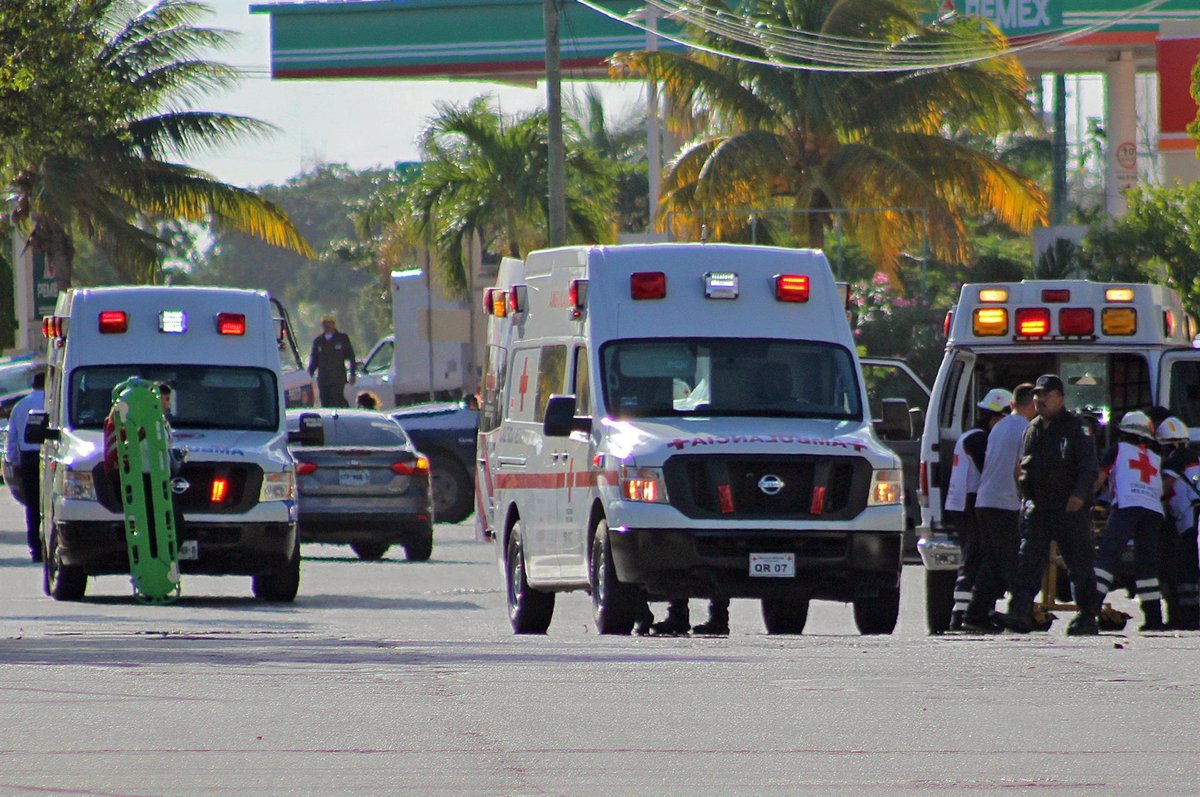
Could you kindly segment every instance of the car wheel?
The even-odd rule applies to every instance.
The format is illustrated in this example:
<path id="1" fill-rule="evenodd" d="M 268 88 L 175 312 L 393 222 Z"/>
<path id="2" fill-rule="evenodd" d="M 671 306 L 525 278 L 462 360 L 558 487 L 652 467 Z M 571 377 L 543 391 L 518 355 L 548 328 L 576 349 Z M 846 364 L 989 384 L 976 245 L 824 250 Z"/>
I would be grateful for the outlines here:
<path id="1" fill-rule="evenodd" d="M 769 635 L 797 635 L 802 634 L 806 625 L 810 602 L 810 598 L 764 598 L 761 602 L 761 608 L 764 625 Z"/>
<path id="2" fill-rule="evenodd" d="M 287 563 L 277 570 L 253 576 L 252 581 L 252 590 L 255 597 L 267 602 L 288 603 L 293 602 L 298 592 L 300 577 L 300 565 L 301 559 L 298 535 L 291 557 Z"/>
<path id="3" fill-rule="evenodd" d="M 877 596 L 868 598 L 855 598 L 853 603 L 855 623 L 861 635 L 887 635 L 893 632 L 898 619 L 900 600 L 900 587 L 882 588 Z"/>
<path id="4" fill-rule="evenodd" d="M 85 596 L 87 581 L 87 575 L 81 567 L 61 564 L 57 532 L 52 527 L 46 553 L 43 558 L 43 586 L 46 594 L 60 601 L 81 601 Z"/>
<path id="5" fill-rule="evenodd" d="M 545 634 L 552 620 L 555 598 L 555 593 L 536 590 L 529 585 L 526 576 L 520 523 L 517 521 L 511 531 L 506 552 L 507 596 L 509 619 L 514 632 L 518 634 Z"/>
<path id="6" fill-rule="evenodd" d="M 637 589 L 619 580 L 613 562 L 607 522 L 601 519 L 594 533 L 589 568 L 594 624 L 600 634 L 626 635 L 630 633 L 636 620 L 639 593 Z"/>
<path id="7" fill-rule="evenodd" d="M 404 544 L 405 554 L 406 561 L 427 561 L 431 558 L 433 547 L 433 532 L 432 527 L 423 530 L 420 537 L 410 542 Z"/>
<path id="8" fill-rule="evenodd" d="M 430 475 L 433 509 L 433 515 L 436 522 L 457 523 L 465 519 L 472 513 L 474 495 L 474 483 L 464 468 L 452 456 L 445 454 L 434 454 L 430 456 Z"/>
<path id="9" fill-rule="evenodd" d="M 954 602 L 954 585 L 957 578 L 957 570 L 925 570 L 925 579 L 926 616 L 928 632 L 934 635 L 944 634 L 949 628 Z"/>
<path id="10" fill-rule="evenodd" d="M 390 547 L 388 543 L 370 542 L 356 542 L 350 544 L 350 548 L 360 560 L 369 561 L 377 561 L 382 559 Z"/>

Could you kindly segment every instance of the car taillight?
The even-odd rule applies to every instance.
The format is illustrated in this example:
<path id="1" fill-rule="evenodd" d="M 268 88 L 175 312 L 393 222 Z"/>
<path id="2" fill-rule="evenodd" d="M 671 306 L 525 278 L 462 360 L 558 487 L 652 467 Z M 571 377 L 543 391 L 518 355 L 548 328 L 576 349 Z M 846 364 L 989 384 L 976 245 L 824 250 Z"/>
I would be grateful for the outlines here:
<path id="1" fill-rule="evenodd" d="M 123 333 L 127 331 L 127 317 L 125 312 L 121 311 L 104 311 L 99 314 L 99 332 L 105 334 Z"/>
<path id="2" fill-rule="evenodd" d="M 423 456 L 419 456 L 416 460 L 395 462 L 389 467 L 393 472 L 399 475 L 418 475 L 427 474 L 429 470 L 429 462 L 427 458 Z"/>
<path id="3" fill-rule="evenodd" d="M 922 460 L 919 464 L 919 486 L 918 490 L 919 502 L 921 506 L 928 506 L 929 488 L 928 465 L 926 461 Z"/>
<path id="4" fill-rule="evenodd" d="M 315 472 L 318 466 L 314 463 L 308 462 L 298 462 L 296 468 L 297 474 L 303 476 L 309 475 Z"/>

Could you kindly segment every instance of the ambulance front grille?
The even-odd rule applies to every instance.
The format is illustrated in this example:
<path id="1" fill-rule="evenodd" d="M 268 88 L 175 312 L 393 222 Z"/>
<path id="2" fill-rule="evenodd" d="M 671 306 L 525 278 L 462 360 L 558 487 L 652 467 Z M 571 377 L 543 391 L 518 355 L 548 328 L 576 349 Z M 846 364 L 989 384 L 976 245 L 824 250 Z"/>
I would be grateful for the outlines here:
<path id="1" fill-rule="evenodd" d="M 178 510 L 187 513 L 224 514 L 243 514 L 256 505 L 261 488 L 263 476 L 261 468 L 252 464 L 201 462 L 186 462 L 175 476 L 187 482 L 187 489 L 181 493 L 173 493 L 173 500 Z M 117 487 L 105 472 L 101 464 L 92 471 L 98 499 L 108 510 L 117 513 L 122 513 Z M 213 502 L 213 483 L 218 478 L 224 478 L 226 486 L 219 502 Z"/>
<path id="2" fill-rule="evenodd" d="M 672 505 L 688 517 L 700 519 L 846 520 L 857 516 L 866 505 L 872 468 L 865 459 L 850 456 L 678 455 L 667 460 L 664 469 L 668 495 Z"/>

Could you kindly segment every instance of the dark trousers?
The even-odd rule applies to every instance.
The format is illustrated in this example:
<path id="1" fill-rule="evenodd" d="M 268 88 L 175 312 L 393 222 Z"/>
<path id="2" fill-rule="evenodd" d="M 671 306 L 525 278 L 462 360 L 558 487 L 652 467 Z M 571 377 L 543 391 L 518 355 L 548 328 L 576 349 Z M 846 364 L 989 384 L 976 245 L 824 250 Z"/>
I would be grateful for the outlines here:
<path id="1" fill-rule="evenodd" d="M 318 382 L 318 388 L 321 406 L 324 407 L 348 407 L 350 406 L 345 397 L 344 392 L 346 385 L 344 382 Z"/>
<path id="2" fill-rule="evenodd" d="M 1160 539 L 1160 579 L 1172 624 L 1190 617 L 1189 626 L 1200 620 L 1200 564 L 1197 547 L 1197 530 L 1194 524 L 1187 533 L 1179 534 L 1171 521 L 1163 523 Z"/>
<path id="3" fill-rule="evenodd" d="M 1018 511 L 981 507 L 976 507 L 978 527 L 979 567 L 968 613 L 973 617 L 985 617 L 994 610 L 996 601 L 1013 588 L 1017 571 L 1021 537 L 1020 528 L 1020 515 Z"/>
<path id="4" fill-rule="evenodd" d="M 1100 602 L 1114 586 L 1114 575 L 1123 552 L 1132 538 L 1134 545 L 1134 567 L 1135 591 L 1140 602 L 1161 600 L 1159 584 L 1159 544 L 1164 515 L 1142 507 L 1116 508 L 1109 516 L 1099 544 L 1095 569 Z"/>
<path id="5" fill-rule="evenodd" d="M 962 559 L 954 587 L 954 599 L 953 612 L 965 612 L 971 600 L 980 564 L 979 532 L 975 508 L 975 494 L 969 494 L 966 498 L 964 511 L 955 513 L 954 519 L 957 536 L 962 553 Z"/>
<path id="6" fill-rule="evenodd" d="M 1010 615 L 1028 616 L 1031 611 L 1034 597 L 1040 591 L 1043 575 L 1048 563 L 1050 542 L 1056 542 L 1066 563 L 1072 585 L 1074 597 L 1081 613 L 1095 613 L 1098 608 L 1094 569 L 1095 557 L 1095 544 L 1090 521 L 1090 509 L 1086 507 L 1079 511 L 1034 509 L 1026 513 L 1021 519 L 1021 539 L 1016 576 L 1010 606 Z"/>
<path id="7" fill-rule="evenodd" d="M 24 496 L 27 537 L 27 542 L 31 553 L 38 553 L 41 549 L 39 526 L 40 526 L 40 488 L 39 457 L 38 452 L 28 452 L 22 452 L 18 470 Z"/>

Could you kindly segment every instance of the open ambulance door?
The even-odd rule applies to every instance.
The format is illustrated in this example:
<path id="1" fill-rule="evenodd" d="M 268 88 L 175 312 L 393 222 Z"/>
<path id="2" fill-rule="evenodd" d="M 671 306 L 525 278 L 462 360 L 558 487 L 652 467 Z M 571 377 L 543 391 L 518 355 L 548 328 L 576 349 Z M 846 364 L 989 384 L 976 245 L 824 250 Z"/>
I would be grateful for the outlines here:
<path id="1" fill-rule="evenodd" d="M 1157 403 L 1168 408 L 1172 415 L 1180 419 L 1189 427 L 1192 444 L 1200 443 L 1200 349 L 1172 351 L 1165 353 L 1159 361 L 1159 367 L 1156 399 Z"/>
<path id="2" fill-rule="evenodd" d="M 970 351 L 960 350 L 953 352 L 953 360 L 946 366 L 943 383 L 935 387 L 934 398 L 931 402 L 930 412 L 936 418 L 937 438 L 936 458 L 929 458 L 928 472 L 930 525 L 935 528 L 946 526 L 943 508 L 950 475 L 954 448 L 958 438 L 973 420 L 968 399 L 973 384 L 976 355 Z"/>

